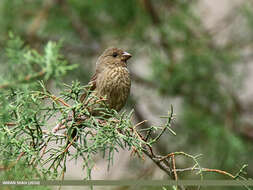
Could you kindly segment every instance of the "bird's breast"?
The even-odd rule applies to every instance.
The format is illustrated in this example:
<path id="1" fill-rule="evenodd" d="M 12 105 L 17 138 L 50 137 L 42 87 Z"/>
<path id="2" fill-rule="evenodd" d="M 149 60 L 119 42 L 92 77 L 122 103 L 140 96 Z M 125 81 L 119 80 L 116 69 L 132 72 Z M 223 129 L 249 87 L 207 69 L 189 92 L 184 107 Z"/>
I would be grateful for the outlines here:
<path id="1" fill-rule="evenodd" d="M 97 85 L 98 96 L 106 96 L 108 106 L 112 109 L 114 109 L 118 111 L 125 105 L 127 99 L 130 92 L 131 83 L 130 76 L 129 72 L 126 67 L 117 67 L 117 68 L 105 70 L 98 78 Z"/>

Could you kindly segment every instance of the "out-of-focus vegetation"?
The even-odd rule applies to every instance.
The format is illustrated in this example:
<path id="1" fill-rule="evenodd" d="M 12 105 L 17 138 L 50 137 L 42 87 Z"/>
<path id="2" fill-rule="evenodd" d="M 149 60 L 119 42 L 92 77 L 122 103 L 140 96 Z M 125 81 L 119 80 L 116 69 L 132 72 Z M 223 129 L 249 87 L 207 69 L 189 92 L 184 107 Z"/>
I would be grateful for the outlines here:
<path id="1" fill-rule="evenodd" d="M 64 74 L 67 76 L 63 79 L 67 84 L 74 80 L 80 80 L 83 84 L 87 83 L 93 71 L 92 69 L 99 54 L 109 46 L 122 47 L 134 55 L 129 66 L 132 74 L 132 78 L 136 86 L 143 86 L 155 92 L 159 92 L 159 98 L 169 98 L 177 97 L 181 100 L 176 111 L 178 116 L 174 125 L 177 136 L 165 139 L 157 146 L 157 150 L 162 154 L 175 151 L 182 151 L 194 154 L 203 154 L 204 159 L 199 161 L 204 165 L 210 168 L 217 168 L 234 173 L 244 164 L 249 164 L 248 171 L 248 176 L 252 178 L 253 174 L 252 158 L 253 146 L 253 108 L 253 99 L 242 99 L 240 95 L 248 89 L 243 88 L 244 81 L 247 77 L 245 69 L 252 60 L 253 16 L 253 5 L 249 2 L 243 3 L 230 11 L 224 20 L 211 30 L 204 25 L 205 17 L 198 12 L 198 0 L 172 0 L 168 1 L 156 0 L 109 0 L 105 1 L 97 0 L 90 1 L 66 0 L 0 0 L 0 66 L 1 70 L 0 85 L 22 82 L 19 77 L 30 75 L 32 77 L 33 73 L 25 73 L 32 68 L 34 73 L 51 68 L 47 68 L 42 59 L 50 59 L 47 49 L 54 48 L 54 54 L 58 54 L 57 45 L 48 41 L 62 41 L 62 53 L 72 66 L 60 68 L 54 65 L 58 69 L 58 73 L 52 73 L 47 76 L 41 76 L 47 81 L 46 85 L 50 86 Z M 10 32 L 21 37 L 24 41 L 13 57 L 13 52 L 3 50 L 12 45 L 7 43 Z M 135 105 L 137 99 L 133 90 L 129 107 L 134 108 L 137 121 L 145 119 L 149 120 L 140 107 Z M 137 71 L 134 64 L 142 64 L 137 62 L 145 59 L 148 63 L 142 66 L 147 67 L 150 72 L 142 75 L 141 71 Z M 8 55 L 11 55 L 12 68 L 6 66 Z M 32 52 L 22 46 L 29 46 L 42 53 Z M 19 55 L 25 54 L 19 50 L 27 52 L 21 63 Z M 182 160 L 179 164 L 181 168 L 188 164 Z M 79 64 L 79 69 L 68 71 L 73 68 L 75 64 Z M 51 57 L 60 62 L 62 57 Z M 190 176 L 179 176 L 188 179 Z M 157 102 L 153 98 L 150 102 Z M 217 177 L 208 175 L 212 179 Z M 156 105 L 161 108 L 164 105 Z M 10 84 L 14 86 L 19 84 Z M 147 95 L 143 93 L 143 97 Z"/>

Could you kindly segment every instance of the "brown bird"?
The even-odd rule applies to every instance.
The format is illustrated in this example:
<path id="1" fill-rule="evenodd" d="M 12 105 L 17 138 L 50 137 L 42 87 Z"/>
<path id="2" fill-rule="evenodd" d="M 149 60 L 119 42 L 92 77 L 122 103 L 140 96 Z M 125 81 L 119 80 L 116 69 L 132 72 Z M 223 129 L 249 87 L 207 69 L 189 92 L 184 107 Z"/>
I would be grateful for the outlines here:
<path id="1" fill-rule="evenodd" d="M 87 93 L 82 94 L 79 101 L 83 102 L 84 108 L 89 104 L 88 109 L 91 115 L 96 116 L 102 115 L 101 110 L 96 108 L 106 108 L 113 109 L 119 112 L 125 104 L 129 95 L 131 86 L 131 81 L 129 72 L 127 68 L 127 60 L 131 58 L 131 54 L 128 53 L 118 48 L 110 48 L 105 50 L 101 56 L 98 59 L 96 63 L 96 69 L 95 73 L 88 84 L 89 88 Z M 76 136 L 77 132 L 77 129 L 73 129 L 71 136 L 72 140 Z M 68 139 L 67 144 L 71 143 Z M 103 101 L 98 101 L 99 99 L 103 99 Z"/>
<path id="2" fill-rule="evenodd" d="M 97 101 L 97 98 L 103 98 L 107 99 L 102 103 L 98 103 L 92 106 L 90 112 L 93 115 L 100 115 L 99 111 L 94 108 L 108 107 L 106 108 L 117 110 L 115 111 L 120 111 L 125 104 L 129 95 L 131 86 L 130 74 L 127 68 L 127 60 L 133 56 L 119 48 L 110 48 L 105 50 L 101 56 L 98 59 L 96 63 L 96 70 L 89 83 L 91 93 L 87 96 L 86 92 L 81 96 L 80 100 L 85 104 Z"/>
<path id="3" fill-rule="evenodd" d="M 80 100 L 83 104 L 84 107 L 87 106 L 90 113 L 92 116 L 101 115 L 101 113 L 98 108 L 106 108 L 113 109 L 119 112 L 125 104 L 129 95 L 131 86 L 131 81 L 129 72 L 127 68 L 127 60 L 131 58 L 131 54 L 128 53 L 118 48 L 110 48 L 105 50 L 101 56 L 98 59 L 96 63 L 96 70 L 89 83 L 89 87 L 88 92 L 81 95 Z M 65 119 L 53 129 L 54 134 L 66 121 Z M 74 139 L 77 133 L 77 129 L 75 127 L 71 133 L 71 138 Z M 69 138 L 67 141 L 67 145 L 71 144 Z M 98 101 L 99 99 L 100 99 L 104 101 Z"/>

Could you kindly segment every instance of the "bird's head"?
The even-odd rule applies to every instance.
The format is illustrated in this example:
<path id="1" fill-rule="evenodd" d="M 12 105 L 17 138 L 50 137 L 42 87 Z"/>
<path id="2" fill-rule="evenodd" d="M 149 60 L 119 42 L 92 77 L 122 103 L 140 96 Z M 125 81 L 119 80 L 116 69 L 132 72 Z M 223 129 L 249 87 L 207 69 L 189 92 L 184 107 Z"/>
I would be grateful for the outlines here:
<path id="1" fill-rule="evenodd" d="M 122 67 L 126 67 L 127 65 L 127 60 L 131 58 L 132 56 L 132 55 L 126 52 L 121 49 L 117 48 L 107 48 L 99 58 L 97 62 L 97 68 L 100 67 L 102 68 L 100 69 L 109 68 Z"/>

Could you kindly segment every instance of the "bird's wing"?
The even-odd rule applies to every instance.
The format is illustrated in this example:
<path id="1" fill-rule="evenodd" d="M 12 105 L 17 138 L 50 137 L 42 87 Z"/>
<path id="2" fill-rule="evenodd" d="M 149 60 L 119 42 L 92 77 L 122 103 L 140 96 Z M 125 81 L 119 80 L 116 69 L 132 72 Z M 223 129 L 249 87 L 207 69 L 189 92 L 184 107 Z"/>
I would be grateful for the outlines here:
<path id="1" fill-rule="evenodd" d="M 85 92 L 81 95 L 80 100 L 82 103 L 84 101 L 89 92 L 94 91 L 96 87 L 96 85 L 97 73 L 95 73 L 91 78 L 90 83 L 89 81 L 88 86 L 85 90 L 87 91 Z M 88 91 L 88 93 L 86 92 Z"/>

